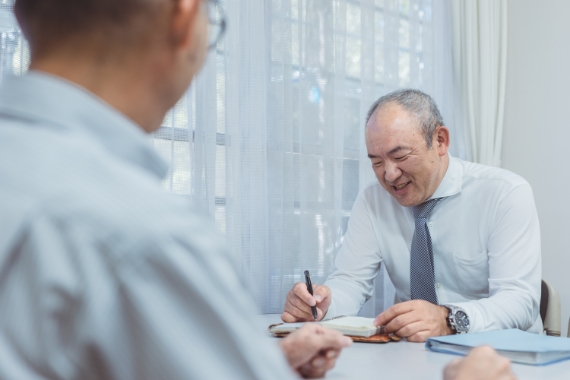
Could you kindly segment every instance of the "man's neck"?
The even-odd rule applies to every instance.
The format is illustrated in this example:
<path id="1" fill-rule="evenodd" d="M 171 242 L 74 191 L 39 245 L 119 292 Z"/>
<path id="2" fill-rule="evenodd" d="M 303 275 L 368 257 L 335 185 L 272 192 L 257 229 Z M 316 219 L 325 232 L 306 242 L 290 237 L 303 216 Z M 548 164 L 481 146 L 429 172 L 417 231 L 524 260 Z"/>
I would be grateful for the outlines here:
<path id="1" fill-rule="evenodd" d="M 126 63 L 121 67 L 115 63 L 108 63 L 91 59 L 81 60 L 75 57 L 71 59 L 44 59 L 33 62 L 30 66 L 30 70 L 36 70 L 60 77 L 81 86 L 132 120 L 146 132 L 152 132 L 160 126 L 165 114 L 170 107 L 161 100 L 152 78 L 148 69 L 139 65 Z"/>

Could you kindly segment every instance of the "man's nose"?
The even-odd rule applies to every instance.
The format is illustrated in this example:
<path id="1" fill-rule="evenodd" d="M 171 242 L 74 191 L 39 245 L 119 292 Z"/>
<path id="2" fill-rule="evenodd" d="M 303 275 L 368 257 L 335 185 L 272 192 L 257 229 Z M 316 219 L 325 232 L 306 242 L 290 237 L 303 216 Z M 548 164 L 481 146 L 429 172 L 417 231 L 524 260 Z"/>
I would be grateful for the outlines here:
<path id="1" fill-rule="evenodd" d="M 397 164 L 393 162 L 386 162 L 385 165 L 385 180 L 391 183 L 393 183 L 400 177 L 402 173 Z"/>

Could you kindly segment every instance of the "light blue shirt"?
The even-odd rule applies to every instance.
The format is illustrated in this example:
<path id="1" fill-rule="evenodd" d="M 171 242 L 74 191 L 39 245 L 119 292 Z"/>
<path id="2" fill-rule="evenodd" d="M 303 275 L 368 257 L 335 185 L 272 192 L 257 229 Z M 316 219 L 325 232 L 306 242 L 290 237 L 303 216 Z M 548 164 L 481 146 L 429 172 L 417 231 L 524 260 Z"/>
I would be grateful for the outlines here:
<path id="1" fill-rule="evenodd" d="M 60 79 L 33 71 L 25 76 L 5 78 L 0 90 L 0 379 L 279 379 L 293 376 L 281 352 L 255 328 L 251 317 L 256 308 L 215 230 L 214 223 L 194 210 L 186 200 L 162 191 L 161 180 L 167 169 L 138 126 L 84 89 Z"/>

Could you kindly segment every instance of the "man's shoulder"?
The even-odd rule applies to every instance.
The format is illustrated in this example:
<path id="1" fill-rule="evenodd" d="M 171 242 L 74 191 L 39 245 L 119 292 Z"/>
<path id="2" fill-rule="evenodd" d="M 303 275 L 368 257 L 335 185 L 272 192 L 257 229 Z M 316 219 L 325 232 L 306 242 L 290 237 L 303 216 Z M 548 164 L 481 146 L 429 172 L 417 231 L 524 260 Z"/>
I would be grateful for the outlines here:
<path id="1" fill-rule="evenodd" d="M 137 246 L 141 251 L 151 249 L 162 250 L 165 245 L 177 240 L 191 241 L 199 236 L 207 236 L 215 230 L 215 226 L 203 212 L 198 210 L 186 197 L 166 192 L 159 181 L 129 167 L 114 166 L 106 171 L 105 178 L 96 172 L 90 180 L 88 173 L 85 181 L 68 187 L 62 194 L 51 194 L 49 198 L 42 199 L 39 205 L 40 213 L 56 221 L 80 230 L 96 242 L 103 243 L 112 242 L 117 248 L 115 253 L 121 255 L 135 253 Z"/>
<path id="2" fill-rule="evenodd" d="M 361 192 L 366 193 L 372 193 L 380 191 L 384 191 L 384 190 L 382 186 L 377 179 L 372 179 L 374 180 L 371 180 L 363 186 Z"/>
<path id="3" fill-rule="evenodd" d="M 374 179 L 367 183 L 358 194 L 358 198 L 370 207 L 374 209 L 388 209 L 397 208 L 400 206 L 397 202 L 381 185 L 378 180 Z"/>
<path id="4" fill-rule="evenodd" d="M 123 245 L 154 242 L 177 235 L 183 236 L 192 235 L 194 230 L 201 231 L 212 224 L 204 214 L 196 210 L 186 198 L 168 193 L 162 188 L 160 179 L 141 168 L 113 156 L 102 147 L 94 144 L 84 137 L 54 132 L 44 134 L 43 144 L 19 138 L 20 142 L 19 149 L 11 148 L 0 142 L 0 149 L 4 149 L 2 156 L 7 159 L 0 163 L 0 173 L 6 181 L 1 181 L 0 190 L 4 195 L 0 202 L 11 213 L 0 218 L 0 224 L 8 223 L 12 226 L 10 236 L 5 235 L 0 241 L 0 247 L 12 244 L 15 236 L 33 227 L 38 220 L 60 226 L 62 233 L 68 233 L 68 227 L 85 234 L 87 238 L 97 242 L 114 241 Z"/>
<path id="5" fill-rule="evenodd" d="M 523 185 L 529 185 L 527 181 L 521 176 L 506 169 L 497 167 L 490 166 L 468 161 L 458 160 L 463 167 L 463 177 L 465 182 L 472 182 L 476 184 L 485 184 L 491 186 L 499 186 L 509 188 L 511 189 Z"/>
<path id="6" fill-rule="evenodd" d="M 377 179 L 375 179 L 370 181 L 364 185 L 359 193 L 359 196 L 368 199 L 373 199 L 384 198 L 384 195 L 389 195 L 382 186 Z"/>

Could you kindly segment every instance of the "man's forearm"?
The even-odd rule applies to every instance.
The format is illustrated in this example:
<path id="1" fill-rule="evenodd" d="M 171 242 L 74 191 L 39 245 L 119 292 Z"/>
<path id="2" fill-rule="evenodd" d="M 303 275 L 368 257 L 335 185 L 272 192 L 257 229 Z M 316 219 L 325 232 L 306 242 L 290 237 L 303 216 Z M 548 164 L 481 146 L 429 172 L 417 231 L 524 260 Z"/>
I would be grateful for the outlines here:
<path id="1" fill-rule="evenodd" d="M 371 292 L 367 287 L 350 280 L 337 277 L 330 278 L 325 283 L 331 290 L 331 303 L 326 314 L 328 319 L 343 315 L 348 316 L 357 315 L 363 304 L 371 297 Z"/>
<path id="2" fill-rule="evenodd" d="M 488 298 L 464 302 L 451 302 L 448 304 L 460 307 L 465 310 L 469 318 L 470 324 L 470 328 L 469 332 L 480 332 L 500 329 L 517 328 L 525 331 L 531 329 L 539 317 L 539 311 L 538 300 L 536 300 L 529 294 L 521 294 L 521 291 L 511 290 L 507 291 L 502 291 Z"/>

